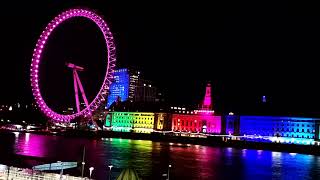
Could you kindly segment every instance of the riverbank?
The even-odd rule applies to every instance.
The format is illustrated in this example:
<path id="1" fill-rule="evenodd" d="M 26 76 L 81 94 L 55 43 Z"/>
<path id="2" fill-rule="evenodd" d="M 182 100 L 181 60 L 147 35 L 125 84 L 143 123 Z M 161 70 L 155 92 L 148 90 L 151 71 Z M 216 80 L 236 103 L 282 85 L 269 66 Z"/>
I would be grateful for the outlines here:
<path id="1" fill-rule="evenodd" d="M 71 130 L 57 133 L 43 132 L 28 132 L 30 133 L 46 135 L 50 135 L 70 137 L 89 138 L 95 139 L 108 138 L 121 138 L 125 139 L 146 140 L 150 140 L 156 142 L 164 142 L 177 143 L 182 144 L 181 146 L 188 144 L 209 146 L 220 147 L 231 147 L 241 149 L 247 149 L 266 150 L 282 152 L 320 155 L 320 146 L 316 145 L 304 145 L 290 144 L 274 143 L 258 142 L 239 140 L 226 140 L 219 136 L 209 136 L 205 138 L 194 137 L 178 136 L 172 134 L 168 134 L 164 135 L 161 133 L 144 134 L 140 133 L 120 132 L 104 131 L 87 131 Z M 1 130 L 0 132 L 8 132 L 13 132 Z"/>

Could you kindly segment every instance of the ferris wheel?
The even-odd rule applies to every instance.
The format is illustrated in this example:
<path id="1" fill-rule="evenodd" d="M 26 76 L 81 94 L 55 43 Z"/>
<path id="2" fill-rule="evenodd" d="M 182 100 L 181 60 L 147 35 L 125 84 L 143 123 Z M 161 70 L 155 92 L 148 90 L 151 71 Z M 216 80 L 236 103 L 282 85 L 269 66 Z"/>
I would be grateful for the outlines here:
<path id="1" fill-rule="evenodd" d="M 36 44 L 33 54 L 31 65 L 30 74 L 32 91 L 35 101 L 39 107 L 42 112 L 50 119 L 62 122 L 69 122 L 73 119 L 81 116 L 86 117 L 90 117 L 93 111 L 97 109 L 106 99 L 114 72 L 116 60 L 116 50 L 113 37 L 111 32 L 106 22 L 98 15 L 94 12 L 89 10 L 83 9 L 71 9 L 61 13 L 52 20 L 46 27 L 40 36 Z M 67 115 L 61 114 L 56 112 L 49 107 L 44 100 L 42 95 L 40 91 L 39 78 L 41 69 L 39 67 L 41 60 L 43 50 L 50 34 L 63 22 L 76 17 L 83 17 L 88 19 L 94 22 L 99 28 L 102 33 L 106 43 L 107 53 L 107 65 L 103 83 L 98 93 L 92 101 L 88 102 L 86 97 L 79 77 L 77 72 L 82 70 L 84 68 L 70 63 L 65 64 L 73 70 L 74 86 L 76 102 L 77 112 L 73 114 Z M 79 88 L 86 106 L 84 109 L 80 109 L 79 102 L 78 92 L 78 88 Z"/>

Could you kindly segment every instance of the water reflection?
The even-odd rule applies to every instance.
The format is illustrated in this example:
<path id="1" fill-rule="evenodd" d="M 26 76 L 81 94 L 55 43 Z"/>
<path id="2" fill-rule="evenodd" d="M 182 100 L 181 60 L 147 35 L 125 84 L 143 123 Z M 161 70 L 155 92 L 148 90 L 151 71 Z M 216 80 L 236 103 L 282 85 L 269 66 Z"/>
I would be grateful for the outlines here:
<path id="1" fill-rule="evenodd" d="M 70 138 L 55 136 L 45 136 L 26 133 L 15 134 L 14 146 L 16 153 L 30 156 L 48 157 L 55 161 L 59 160 L 64 161 L 76 161 L 81 162 L 83 146 L 86 146 L 86 157 L 85 176 L 89 173 L 88 167 L 95 167 L 93 178 L 100 179 L 107 179 L 109 172 L 108 165 L 113 164 L 112 175 L 114 178 L 120 173 L 123 168 L 132 167 L 136 169 L 141 177 L 145 179 L 163 179 L 162 174 L 167 173 L 168 165 L 172 165 L 170 176 L 173 179 L 255 179 L 295 179 L 318 179 L 320 176 L 320 157 L 315 156 L 291 153 L 284 153 L 261 150 L 227 148 L 209 147 L 197 145 L 185 145 L 176 143 L 156 142 L 140 140 L 134 140 L 115 138 L 105 138 L 94 140 L 79 138 Z M 80 173 L 80 168 L 74 172 Z"/>
<path id="2" fill-rule="evenodd" d="M 31 156 L 41 157 L 45 157 L 46 155 L 46 148 L 44 142 L 45 144 L 46 139 L 41 136 L 32 136 L 31 140 L 30 137 L 30 133 L 23 133 L 15 132 L 16 138 L 16 154 Z"/>

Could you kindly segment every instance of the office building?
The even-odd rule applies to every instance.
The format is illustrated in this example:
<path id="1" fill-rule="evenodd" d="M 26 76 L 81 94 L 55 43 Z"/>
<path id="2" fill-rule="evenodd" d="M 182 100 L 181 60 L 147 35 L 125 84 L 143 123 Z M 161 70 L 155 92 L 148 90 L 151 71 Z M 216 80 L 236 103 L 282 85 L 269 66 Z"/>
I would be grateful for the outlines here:
<path id="1" fill-rule="evenodd" d="M 144 102 L 148 103 L 151 102 L 155 102 L 159 99 L 159 95 L 157 91 L 157 89 L 152 83 L 152 82 L 141 78 L 141 76 L 140 71 L 130 68 L 121 68 L 123 69 L 119 69 L 115 70 L 114 75 L 114 79 L 110 87 L 107 103 L 107 108 L 109 108 L 120 96 L 120 101 L 122 102 L 126 101 L 133 102 Z"/>
<path id="2" fill-rule="evenodd" d="M 111 83 L 107 102 L 107 108 L 108 108 L 120 97 L 121 102 L 122 101 L 130 100 L 132 101 L 133 99 L 135 87 L 139 79 L 139 76 L 140 72 L 138 71 L 130 70 L 126 68 L 121 68 L 123 69 L 119 69 L 115 70 L 113 82 Z"/>

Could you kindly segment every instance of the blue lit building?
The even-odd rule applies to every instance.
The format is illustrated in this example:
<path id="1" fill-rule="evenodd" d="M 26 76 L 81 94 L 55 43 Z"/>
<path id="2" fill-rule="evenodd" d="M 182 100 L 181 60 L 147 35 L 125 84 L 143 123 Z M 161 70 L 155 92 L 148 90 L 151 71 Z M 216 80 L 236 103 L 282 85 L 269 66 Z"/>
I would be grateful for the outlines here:
<path id="1" fill-rule="evenodd" d="M 141 78 L 140 71 L 137 70 L 132 68 L 123 68 L 115 70 L 114 75 L 114 79 L 110 86 L 109 94 L 107 103 L 106 107 L 108 108 L 117 100 L 118 96 L 123 103 L 123 101 L 138 102 L 155 102 L 157 97 L 157 87 L 153 86 L 151 82 Z"/>
<path id="2" fill-rule="evenodd" d="M 224 115 L 225 127 L 225 133 L 229 135 L 239 135 L 239 116 L 233 115 L 226 115 L 225 117 Z"/>
<path id="3" fill-rule="evenodd" d="M 316 126 L 316 122 L 320 120 L 320 119 L 314 118 L 289 117 L 265 116 L 240 116 L 240 135 L 249 135 L 266 136 L 283 137 L 294 138 L 315 139 Z"/>
<path id="4" fill-rule="evenodd" d="M 114 75 L 114 80 L 110 86 L 110 90 L 109 92 L 107 104 L 107 108 L 109 108 L 111 104 L 117 100 L 118 96 L 120 97 L 121 101 L 126 101 L 129 97 L 129 91 L 130 79 L 130 75 L 128 69 L 124 68 L 122 69 L 115 70 Z"/>

